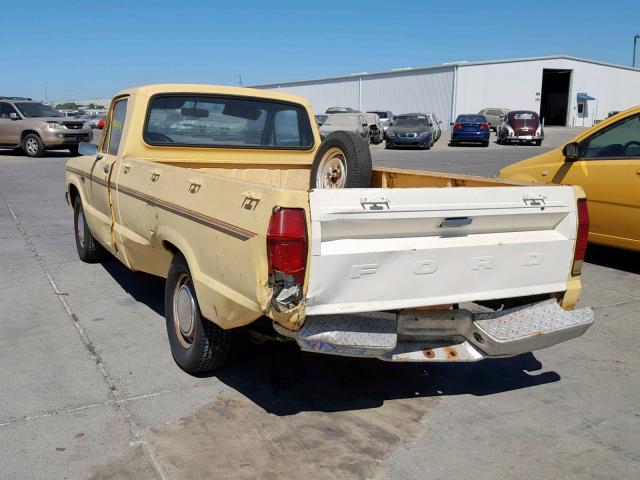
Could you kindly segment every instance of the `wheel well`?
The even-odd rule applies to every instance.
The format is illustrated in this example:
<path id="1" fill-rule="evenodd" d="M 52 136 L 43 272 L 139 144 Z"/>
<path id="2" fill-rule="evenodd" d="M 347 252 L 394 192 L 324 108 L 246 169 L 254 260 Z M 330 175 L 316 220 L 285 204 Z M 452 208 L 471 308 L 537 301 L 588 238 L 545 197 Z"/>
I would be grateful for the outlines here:
<path id="1" fill-rule="evenodd" d="M 69 197 L 71 205 L 72 206 L 74 205 L 75 201 L 76 198 L 80 195 L 78 190 L 76 186 L 72 184 L 70 184 L 69 189 Z"/>
<path id="2" fill-rule="evenodd" d="M 24 130 L 21 135 L 21 140 L 24 139 L 25 136 L 29 134 L 34 134 L 40 137 L 40 136 L 37 131 L 33 130 Z"/>
<path id="3" fill-rule="evenodd" d="M 162 243 L 163 247 L 175 255 L 179 253 L 182 253 L 175 245 L 170 242 L 166 240 L 163 240 Z"/>

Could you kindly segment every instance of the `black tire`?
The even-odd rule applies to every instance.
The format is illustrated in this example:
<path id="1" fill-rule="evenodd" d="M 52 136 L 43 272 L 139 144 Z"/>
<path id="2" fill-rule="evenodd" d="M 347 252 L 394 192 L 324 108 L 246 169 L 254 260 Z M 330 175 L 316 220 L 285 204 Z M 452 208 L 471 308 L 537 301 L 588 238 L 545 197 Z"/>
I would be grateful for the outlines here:
<path id="1" fill-rule="evenodd" d="M 79 155 L 79 145 L 70 145 L 69 148 L 70 156 L 74 156 L 74 157 Z"/>
<path id="2" fill-rule="evenodd" d="M 21 144 L 22 150 L 25 152 L 27 156 L 34 158 L 43 156 L 46 150 L 41 138 L 37 134 L 33 133 L 29 133 L 23 137 Z"/>
<path id="3" fill-rule="evenodd" d="M 482 144 L 483 147 L 488 147 L 489 145 L 489 141 L 484 141 Z"/>
<path id="4" fill-rule="evenodd" d="M 223 329 L 212 322 L 202 317 L 189 268 L 185 258 L 180 252 L 174 256 L 165 284 L 165 314 L 167 331 L 173 357 L 177 365 L 186 372 L 192 374 L 210 371 L 220 368 L 226 361 L 231 347 L 232 337 L 232 331 Z M 191 317 L 190 326 L 183 331 L 175 314 L 180 304 L 178 294 L 190 300 L 187 303 Z"/>
<path id="5" fill-rule="evenodd" d="M 323 140 L 315 156 L 310 177 L 310 188 L 367 188 L 371 185 L 372 167 L 371 156 L 369 146 L 363 138 L 351 132 L 339 131 L 330 134 Z M 320 183 L 319 178 L 325 178 L 318 175 L 324 169 L 328 170 L 325 182 Z M 328 174 L 332 162 L 337 166 L 330 171 L 334 173 Z"/>
<path id="6" fill-rule="evenodd" d="M 457 142 L 453 141 L 450 141 L 449 144 L 450 148 L 451 147 L 457 146 Z"/>
<path id="7" fill-rule="evenodd" d="M 78 194 L 74 201 L 74 230 L 76 246 L 80 260 L 87 263 L 96 263 L 101 261 L 105 256 L 107 252 L 95 239 L 92 234 L 86 221 L 80 196 Z"/>
<path id="8" fill-rule="evenodd" d="M 542 140 L 535 140 L 534 142 L 535 146 L 541 146 L 542 142 Z"/>

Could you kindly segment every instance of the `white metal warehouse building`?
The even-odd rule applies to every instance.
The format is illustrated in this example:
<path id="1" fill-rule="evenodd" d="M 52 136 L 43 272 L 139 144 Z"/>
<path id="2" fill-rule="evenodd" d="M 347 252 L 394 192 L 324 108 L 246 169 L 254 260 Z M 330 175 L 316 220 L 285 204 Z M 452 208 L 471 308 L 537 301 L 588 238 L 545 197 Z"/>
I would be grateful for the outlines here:
<path id="1" fill-rule="evenodd" d="M 442 121 L 445 128 L 461 113 L 476 113 L 486 107 L 532 110 L 538 112 L 547 125 L 578 126 L 591 126 L 595 121 L 605 118 L 610 111 L 623 110 L 640 103 L 640 71 L 633 68 L 566 56 L 550 56 L 483 62 L 458 62 L 429 67 L 404 69 L 378 73 L 360 73 L 347 76 L 261 85 L 256 88 L 280 90 L 302 96 L 310 100 L 316 113 L 323 113 L 328 107 L 337 106 L 351 107 L 361 111 L 376 110 L 388 110 L 396 114 L 415 112 L 435 112 Z"/>

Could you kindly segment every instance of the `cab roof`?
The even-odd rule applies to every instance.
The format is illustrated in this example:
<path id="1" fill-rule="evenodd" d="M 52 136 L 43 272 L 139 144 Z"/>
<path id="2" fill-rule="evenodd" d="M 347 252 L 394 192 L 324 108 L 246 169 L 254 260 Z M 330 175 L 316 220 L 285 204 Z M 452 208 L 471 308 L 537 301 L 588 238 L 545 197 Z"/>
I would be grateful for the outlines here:
<path id="1" fill-rule="evenodd" d="M 125 89 L 119 92 L 116 96 L 127 95 L 138 95 L 150 97 L 157 94 L 176 93 L 199 94 L 215 94 L 241 96 L 257 98 L 272 99 L 296 103 L 308 106 L 311 104 L 305 98 L 294 95 L 268 90 L 255 89 L 242 87 L 227 86 L 203 84 L 149 84 Z"/>

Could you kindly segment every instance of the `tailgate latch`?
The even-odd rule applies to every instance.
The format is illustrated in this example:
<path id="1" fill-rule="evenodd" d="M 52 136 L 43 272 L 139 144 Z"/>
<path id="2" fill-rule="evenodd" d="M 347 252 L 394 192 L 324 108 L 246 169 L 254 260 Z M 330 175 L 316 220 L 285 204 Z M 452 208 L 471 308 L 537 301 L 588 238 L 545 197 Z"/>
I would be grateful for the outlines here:
<path id="1" fill-rule="evenodd" d="M 384 210 L 386 205 L 386 210 L 389 210 L 389 200 L 384 197 L 377 197 L 371 198 L 363 197 L 359 200 L 364 210 L 375 211 L 379 211 Z"/>
<path id="2" fill-rule="evenodd" d="M 473 220 L 471 217 L 450 217 L 442 220 L 439 226 L 440 228 L 444 228 L 459 227 L 471 225 Z"/>
<path id="3" fill-rule="evenodd" d="M 523 195 L 523 200 L 525 204 L 525 205 L 533 207 L 539 207 L 544 208 L 546 204 L 546 199 L 545 195 L 541 194 L 536 195 L 524 196 Z"/>

